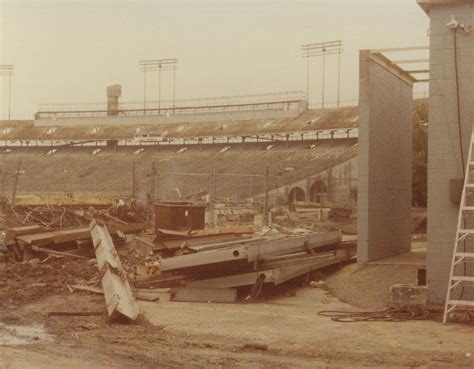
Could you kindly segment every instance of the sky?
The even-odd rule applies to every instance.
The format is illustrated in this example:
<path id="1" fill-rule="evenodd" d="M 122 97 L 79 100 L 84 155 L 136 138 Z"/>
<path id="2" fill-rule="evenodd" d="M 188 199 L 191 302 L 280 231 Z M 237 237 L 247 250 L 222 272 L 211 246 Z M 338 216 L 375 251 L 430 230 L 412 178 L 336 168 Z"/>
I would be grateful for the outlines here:
<path id="1" fill-rule="evenodd" d="M 41 103 L 106 102 L 106 85 L 122 84 L 122 101 L 143 101 L 144 82 L 137 61 L 144 59 L 179 58 L 176 76 L 176 99 L 241 95 L 293 91 L 306 91 L 306 64 L 300 52 L 300 44 L 339 40 L 344 42 L 344 51 L 341 58 L 341 100 L 358 99 L 358 53 L 360 49 L 368 49 L 428 45 L 428 18 L 413 0 L 153 0 L 0 0 L 0 64 L 13 64 L 15 69 L 11 82 L 11 118 L 29 119 Z M 326 79 L 325 101 L 335 101 L 337 96 L 337 55 L 326 57 Z M 310 102 L 321 102 L 322 70 L 321 57 L 310 61 Z M 0 118 L 6 119 L 8 111 L 8 77 L 0 76 L 1 90 Z M 172 97 L 172 73 L 162 73 L 162 99 Z M 147 85 L 148 97 L 154 100 L 158 95 L 157 74 L 149 76 Z"/>

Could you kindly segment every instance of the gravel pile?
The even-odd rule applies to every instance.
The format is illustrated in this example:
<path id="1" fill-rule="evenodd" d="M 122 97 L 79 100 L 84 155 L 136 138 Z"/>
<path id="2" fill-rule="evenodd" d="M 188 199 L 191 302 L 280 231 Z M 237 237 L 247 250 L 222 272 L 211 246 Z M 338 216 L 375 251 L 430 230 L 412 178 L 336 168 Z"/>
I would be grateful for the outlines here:
<path id="1" fill-rule="evenodd" d="M 371 265 L 359 270 L 356 264 L 351 264 L 343 268 L 326 278 L 326 283 L 334 295 L 342 301 L 348 303 L 357 307 L 373 309 L 382 309 L 390 304 L 390 286 L 397 284 L 417 284 L 417 267 L 406 265 Z"/>

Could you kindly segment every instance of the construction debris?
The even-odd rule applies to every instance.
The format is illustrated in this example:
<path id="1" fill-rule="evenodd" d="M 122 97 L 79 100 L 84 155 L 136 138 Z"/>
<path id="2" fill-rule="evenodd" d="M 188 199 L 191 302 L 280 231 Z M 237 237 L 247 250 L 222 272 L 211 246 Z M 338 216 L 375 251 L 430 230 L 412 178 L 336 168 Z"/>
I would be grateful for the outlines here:
<path id="1" fill-rule="evenodd" d="M 136 320 L 139 314 L 139 308 L 133 296 L 125 271 L 122 266 L 113 242 L 105 224 L 100 224 L 94 219 L 90 225 L 90 230 L 96 255 L 99 271 L 99 275 L 101 280 L 109 316 L 112 317 L 119 315 L 124 316 L 132 320 Z"/>
<path id="2" fill-rule="evenodd" d="M 188 253 L 176 256 L 167 257 L 163 255 L 157 262 L 160 273 L 136 282 L 136 286 L 147 287 L 171 287 L 171 301 L 222 302 L 232 302 L 236 300 L 237 292 L 235 288 L 254 286 L 246 300 L 257 298 L 265 284 L 278 285 L 292 279 L 331 265 L 347 262 L 355 255 L 355 243 L 341 243 L 341 232 L 329 232 L 320 234 L 308 234 L 292 237 L 281 235 L 279 239 L 268 239 L 261 237 L 249 238 L 233 241 L 208 243 L 197 246 L 188 247 Z"/>

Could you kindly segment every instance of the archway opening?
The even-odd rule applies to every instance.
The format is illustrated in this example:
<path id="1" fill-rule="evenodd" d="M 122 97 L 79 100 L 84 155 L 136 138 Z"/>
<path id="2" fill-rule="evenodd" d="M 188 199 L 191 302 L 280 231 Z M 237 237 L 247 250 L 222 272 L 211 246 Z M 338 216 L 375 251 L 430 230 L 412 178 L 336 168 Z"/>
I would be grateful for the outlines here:
<path id="1" fill-rule="evenodd" d="M 297 201 L 301 201 L 301 202 L 305 201 L 305 194 L 302 188 L 298 187 L 293 187 L 289 192 L 288 197 L 288 201 L 291 203 L 293 203 Z"/>
<path id="2" fill-rule="evenodd" d="M 327 188 L 325 184 L 322 180 L 317 180 L 311 185 L 310 190 L 310 200 L 311 202 L 320 204 L 325 200 L 323 199 L 327 199 Z"/>

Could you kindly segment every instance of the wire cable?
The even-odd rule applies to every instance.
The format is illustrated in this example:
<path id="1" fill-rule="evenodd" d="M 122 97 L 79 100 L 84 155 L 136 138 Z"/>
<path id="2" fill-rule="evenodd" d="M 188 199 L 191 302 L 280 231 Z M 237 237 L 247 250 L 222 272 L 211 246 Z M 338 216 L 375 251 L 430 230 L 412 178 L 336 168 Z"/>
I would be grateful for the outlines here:
<path id="1" fill-rule="evenodd" d="M 346 323 L 355 322 L 378 322 L 382 321 L 389 322 L 402 322 L 412 320 L 417 320 L 440 319 L 441 314 L 436 312 L 436 313 L 424 308 L 411 306 L 400 306 L 396 307 L 391 307 L 383 310 L 375 311 L 350 311 L 326 310 L 318 312 L 318 315 L 327 317 L 336 322 Z"/>

